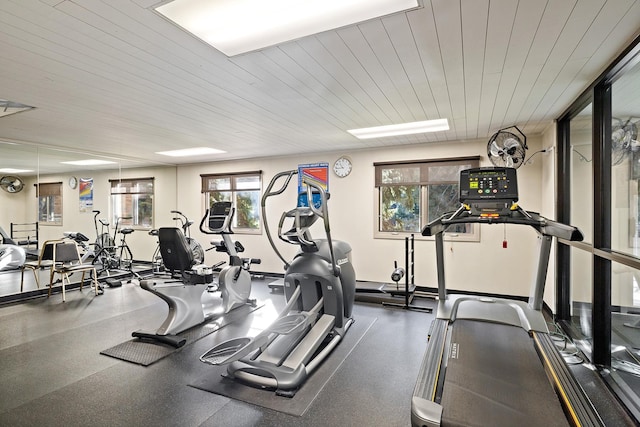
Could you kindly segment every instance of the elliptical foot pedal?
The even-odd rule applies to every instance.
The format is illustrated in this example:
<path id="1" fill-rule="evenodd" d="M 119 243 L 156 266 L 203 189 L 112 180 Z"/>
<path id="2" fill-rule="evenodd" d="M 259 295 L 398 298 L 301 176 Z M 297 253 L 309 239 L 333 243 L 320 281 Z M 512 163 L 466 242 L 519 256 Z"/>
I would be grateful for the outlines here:
<path id="1" fill-rule="evenodd" d="M 303 313 L 297 313 L 284 316 L 278 319 L 269 327 L 264 331 L 268 331 L 270 333 L 276 333 L 282 335 L 288 335 L 299 331 L 308 325 L 309 320 L 309 316 Z"/>
<path id="2" fill-rule="evenodd" d="M 213 365 L 222 365 L 236 361 L 248 355 L 269 342 L 268 336 L 265 334 L 260 334 L 253 338 L 245 337 L 232 339 L 219 344 L 208 351 L 200 357 L 200 360 L 205 363 Z"/>

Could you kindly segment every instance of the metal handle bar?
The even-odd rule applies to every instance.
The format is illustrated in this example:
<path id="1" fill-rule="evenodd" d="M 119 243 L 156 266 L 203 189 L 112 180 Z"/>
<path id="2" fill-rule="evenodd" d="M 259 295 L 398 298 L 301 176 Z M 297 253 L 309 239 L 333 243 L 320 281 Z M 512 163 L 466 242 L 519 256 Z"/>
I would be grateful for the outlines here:
<path id="1" fill-rule="evenodd" d="M 261 200 L 261 206 L 264 207 L 267 198 L 273 196 L 279 195 L 279 194 L 283 193 L 288 186 L 292 177 L 299 172 L 296 170 L 291 170 L 289 171 L 281 172 L 275 175 L 270 182 Z M 279 190 L 271 191 L 277 180 L 284 176 L 288 176 L 285 181 Z"/>

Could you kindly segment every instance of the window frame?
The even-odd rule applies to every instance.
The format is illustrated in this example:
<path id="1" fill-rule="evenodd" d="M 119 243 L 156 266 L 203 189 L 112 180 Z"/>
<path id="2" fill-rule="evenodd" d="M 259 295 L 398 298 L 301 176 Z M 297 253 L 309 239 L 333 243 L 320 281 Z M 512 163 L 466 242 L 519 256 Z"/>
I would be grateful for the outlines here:
<path id="1" fill-rule="evenodd" d="M 205 210 L 210 208 L 211 193 L 231 193 L 231 199 L 233 206 L 236 210 L 231 227 L 233 232 L 239 234 L 253 234 L 258 235 L 262 234 L 263 226 L 263 221 L 260 206 L 260 201 L 262 194 L 262 170 L 252 171 L 226 173 L 201 174 L 201 192 L 203 196 L 202 200 Z M 258 198 L 258 203 L 254 208 L 258 218 L 258 224 L 257 228 L 237 227 L 238 216 L 237 193 L 246 192 L 257 192 Z M 237 184 L 237 178 L 255 177 L 259 180 L 256 188 L 239 188 Z M 230 185 L 229 189 L 212 190 L 210 184 L 211 180 L 219 180 L 221 179 L 229 179 Z"/>
<path id="2" fill-rule="evenodd" d="M 380 162 L 374 163 L 375 172 L 374 189 L 374 208 L 375 216 L 373 234 L 375 239 L 402 239 L 413 234 L 416 239 L 427 240 L 433 240 L 434 236 L 421 236 L 421 230 L 428 222 L 428 196 L 429 186 L 441 184 L 459 184 L 459 179 L 455 181 L 446 180 L 429 180 L 428 169 L 435 166 L 467 166 L 471 168 L 480 167 L 480 156 L 470 156 L 468 157 L 431 159 L 403 161 Z M 381 205 L 382 187 L 387 187 L 395 185 L 382 183 L 382 170 L 390 168 L 401 168 L 406 166 L 420 167 L 420 179 L 415 182 L 401 182 L 396 185 L 419 185 L 419 231 L 381 231 L 381 225 L 382 218 Z M 479 224 L 469 224 L 471 231 L 467 233 L 453 232 L 444 232 L 445 241 L 461 241 L 480 242 L 480 229 Z"/>
<path id="3" fill-rule="evenodd" d="M 110 201 L 110 223 L 113 227 L 117 226 L 115 221 L 119 219 L 118 226 L 120 229 L 124 226 L 138 230 L 150 230 L 154 228 L 155 186 L 155 177 L 143 177 L 141 178 L 129 178 L 113 179 L 109 180 L 110 186 L 109 203 Z M 148 217 L 151 222 L 147 225 L 133 222 L 136 218 L 140 219 L 141 215 L 134 215 L 135 210 L 140 211 L 139 200 L 132 204 L 132 219 L 120 219 L 128 215 L 124 212 L 118 212 L 123 216 L 118 216 L 116 210 L 116 204 L 113 197 L 124 196 L 134 196 L 136 195 L 150 195 L 151 200 L 150 215 L 143 215 L 144 218 Z M 136 191 L 128 191 L 128 186 L 124 187 L 126 191 L 119 191 L 115 192 L 113 191 L 123 184 L 132 184 L 135 183 L 146 183 L 147 185 L 142 185 L 142 190 Z M 144 191 L 149 183 L 151 187 L 151 191 Z"/>

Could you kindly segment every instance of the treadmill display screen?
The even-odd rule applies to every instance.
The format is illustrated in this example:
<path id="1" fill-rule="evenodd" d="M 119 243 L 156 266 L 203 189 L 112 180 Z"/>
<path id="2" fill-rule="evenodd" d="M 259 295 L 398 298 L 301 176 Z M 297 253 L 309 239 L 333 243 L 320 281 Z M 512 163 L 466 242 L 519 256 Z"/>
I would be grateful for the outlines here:
<path id="1" fill-rule="evenodd" d="M 461 203 L 468 204 L 470 201 L 489 200 L 506 200 L 512 202 L 516 202 L 518 198 L 516 171 L 512 168 L 496 167 L 491 167 L 487 168 L 481 168 L 469 169 L 461 171 L 459 185 L 460 195 L 459 199 Z"/>

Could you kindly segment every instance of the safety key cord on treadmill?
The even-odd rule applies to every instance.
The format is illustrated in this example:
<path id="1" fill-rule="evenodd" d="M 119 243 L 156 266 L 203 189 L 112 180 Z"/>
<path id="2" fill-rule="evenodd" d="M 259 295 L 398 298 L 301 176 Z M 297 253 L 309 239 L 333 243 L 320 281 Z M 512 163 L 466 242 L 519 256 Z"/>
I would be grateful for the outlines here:
<path id="1" fill-rule="evenodd" d="M 506 232 L 507 226 L 506 228 L 506 223 L 503 224 L 504 229 L 503 240 L 502 246 L 505 250 L 506 249 L 508 245 L 507 240 Z"/>

